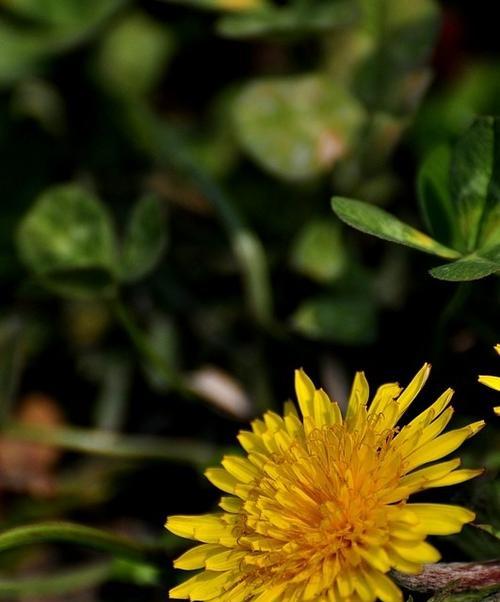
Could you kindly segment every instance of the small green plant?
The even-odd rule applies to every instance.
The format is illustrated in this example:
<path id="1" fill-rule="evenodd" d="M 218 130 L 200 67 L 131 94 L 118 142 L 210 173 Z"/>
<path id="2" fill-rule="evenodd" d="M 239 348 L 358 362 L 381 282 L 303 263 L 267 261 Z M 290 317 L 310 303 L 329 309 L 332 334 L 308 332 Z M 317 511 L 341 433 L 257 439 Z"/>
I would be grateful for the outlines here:
<path id="1" fill-rule="evenodd" d="M 477 119 L 452 150 L 446 146 L 440 146 L 431 151 L 422 164 L 418 177 L 417 186 L 421 213 L 430 235 L 428 235 L 402 222 L 382 209 L 360 201 L 339 197 L 333 197 L 332 207 L 337 216 L 351 226 L 366 233 L 450 260 L 449 263 L 433 268 L 430 272 L 434 278 L 451 281 L 464 281 L 475 280 L 500 272 L 500 166 L 498 154 L 498 146 L 500 139 L 500 119 L 493 117 L 482 117 Z"/>

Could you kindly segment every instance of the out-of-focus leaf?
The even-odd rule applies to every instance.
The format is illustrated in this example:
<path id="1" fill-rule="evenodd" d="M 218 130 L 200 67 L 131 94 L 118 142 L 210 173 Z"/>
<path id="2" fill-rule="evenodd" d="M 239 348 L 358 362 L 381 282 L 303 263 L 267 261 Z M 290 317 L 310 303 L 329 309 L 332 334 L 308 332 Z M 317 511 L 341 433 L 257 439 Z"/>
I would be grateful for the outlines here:
<path id="1" fill-rule="evenodd" d="M 243 88 L 235 103 L 234 111 L 238 138 L 242 146 L 261 166 L 280 177 L 291 180 L 299 180 L 313 177 L 331 169 L 339 158 L 348 152 L 362 122 L 365 113 L 360 105 L 345 89 L 326 77 L 318 75 L 303 76 L 254 81 Z"/>
<path id="2" fill-rule="evenodd" d="M 171 2 L 177 4 L 190 6 L 201 9 L 219 11 L 242 12 L 261 8 L 265 4 L 265 0 L 164 0 L 162 1 Z"/>
<path id="3" fill-rule="evenodd" d="M 34 71 L 40 62 L 48 53 L 43 39 L 38 35 L 34 35 L 30 32 L 21 29 L 0 18 L 0 38 L 1 42 L 0 63 L 0 85 L 9 85 L 14 81 Z"/>
<path id="4" fill-rule="evenodd" d="M 224 17 L 219 21 L 217 29 L 220 34 L 227 37 L 240 38 L 290 35 L 294 37 L 298 35 L 326 31 L 352 24 L 359 15 L 359 9 L 356 3 L 348 0 L 326 1 L 310 4 L 303 7 L 293 3 L 289 6 L 264 6 L 261 10 L 248 12 L 240 15 L 229 15 Z"/>
<path id="5" fill-rule="evenodd" d="M 332 341 L 351 345 L 369 344 L 375 340 L 377 327 L 376 309 L 372 301 L 368 297 L 354 296 L 341 296 L 337 297 L 322 297 L 305 301 L 297 310 L 293 316 L 292 321 L 294 328 L 306 337 L 318 340 Z"/>
<path id="6" fill-rule="evenodd" d="M 399 112 L 406 107 L 411 107 L 422 93 L 421 87 L 414 88 L 415 77 L 420 78 L 434 46 L 439 27 L 439 7 L 433 0 L 416 0 L 412 2 L 400 2 L 396 0 L 363 0 L 362 5 L 364 13 L 363 23 L 368 35 L 372 38 L 373 52 L 361 66 L 357 77 L 356 88 L 364 100 L 369 106 L 380 109 Z"/>
<path id="7" fill-rule="evenodd" d="M 101 82 L 111 93 L 126 97 L 139 97 L 149 93 L 156 85 L 162 76 L 174 47 L 173 35 L 169 29 L 142 13 L 134 12 L 126 15 L 106 32 L 100 46 L 97 66 Z"/>
<path id="8" fill-rule="evenodd" d="M 477 115 L 496 114 L 500 97 L 500 75 L 497 63 L 493 62 L 469 63 L 462 71 L 460 77 L 453 78 L 451 82 L 440 91 L 427 98 L 417 114 L 412 131 L 412 139 L 420 154 L 425 154 L 437 145 L 454 142 L 461 133 L 471 125 Z"/>
<path id="9" fill-rule="evenodd" d="M 72 297 L 88 297 L 111 293 L 114 287 L 116 268 L 116 243 L 112 225 L 105 209 L 98 199 L 76 185 L 54 186 L 42 194 L 22 220 L 18 232 L 17 240 L 19 253 L 26 266 L 47 286 L 64 295 Z"/>
<path id="10" fill-rule="evenodd" d="M 476 280 L 496 273 L 500 273 L 500 246 L 498 246 L 483 255 L 477 254 L 470 255 L 448 264 L 436 267 L 430 270 L 431 275 L 439 279 L 453 281 L 465 281 Z"/>
<path id="11" fill-rule="evenodd" d="M 8 3 L 11 10 L 22 16 L 43 20 L 43 26 L 23 26 L 6 20 L 0 17 L 0 38 L 1 42 L 0 63 L 0 85 L 10 85 L 20 78 L 37 73 L 46 60 L 58 52 L 81 41 L 93 32 L 98 25 L 120 7 L 125 0 L 91 0 L 84 2 L 77 0 L 47 0 L 43 3 L 36 0 L 4 0 L 2 6 Z M 47 11 L 45 7 L 51 4 L 53 11 Z"/>
<path id="12" fill-rule="evenodd" d="M 53 27 L 68 28 L 80 28 L 89 24 L 98 22 L 102 18 L 109 15 L 118 5 L 123 4 L 123 0 L 87 0 L 83 2 L 79 0 L 2 0 L 2 6 L 20 16 L 32 19 Z"/>
<path id="13" fill-rule="evenodd" d="M 430 233 L 438 240 L 456 248 L 458 241 L 456 240 L 455 213 L 450 194 L 450 173 L 451 153 L 449 147 L 441 145 L 428 154 L 420 168 L 418 175 L 417 184 L 418 197 L 422 214 Z"/>
<path id="14" fill-rule="evenodd" d="M 167 239 L 165 217 L 159 202 L 155 197 L 148 196 L 141 199 L 134 208 L 130 217 L 127 227 L 120 264 L 120 279 L 127 282 L 132 282 L 142 278 L 155 268 L 161 257 L 166 245 Z"/>
<path id="15" fill-rule="evenodd" d="M 466 246 L 467 251 L 472 252 L 480 246 L 480 230 L 492 205 L 497 205 L 500 201 L 497 197 L 498 193 L 495 189 L 500 183 L 495 181 L 499 178 L 496 154 L 496 148 L 500 141 L 498 125 L 495 119 L 491 117 L 483 117 L 476 120 L 469 130 L 461 137 L 454 149 L 451 167 L 451 178 L 450 182 L 452 199 L 456 207 L 458 226 Z M 500 238 L 500 223 L 498 223 L 498 232 L 493 232 L 493 236 Z M 490 200 L 490 192 L 494 198 Z"/>
<path id="16" fill-rule="evenodd" d="M 389 241 L 412 247 L 424 252 L 451 259 L 459 257 L 459 253 L 442 245 L 425 234 L 402 222 L 385 211 L 377 207 L 358 201 L 335 196 L 332 200 L 332 208 L 339 218 L 349 225 L 361 231 Z"/>
<path id="17" fill-rule="evenodd" d="M 41 79 L 32 78 L 19 83 L 14 92 L 12 99 L 12 109 L 14 114 L 21 117 L 30 118 L 37 122 L 40 126 L 48 132 L 55 135 L 60 134 L 64 128 L 66 119 L 64 102 L 56 87 Z"/>
<path id="18" fill-rule="evenodd" d="M 151 317 L 147 329 L 147 342 L 154 351 L 157 357 L 162 360 L 162 366 L 166 366 L 170 372 L 175 373 L 179 372 L 179 341 L 178 334 L 175 323 L 169 316 L 159 313 L 154 313 Z M 148 380 L 151 387 L 163 392 L 169 389 L 172 384 L 171 379 L 167 379 L 163 370 L 159 370 L 157 364 L 152 362 L 144 362 L 143 366 Z"/>
<path id="19" fill-rule="evenodd" d="M 341 236 L 341 232 L 337 224 L 332 222 L 325 218 L 324 220 L 314 220 L 306 224 L 300 232 L 293 245 L 291 260 L 293 266 L 298 272 L 302 273 L 319 282 L 331 282 L 341 275 L 346 265 L 346 257 Z"/>

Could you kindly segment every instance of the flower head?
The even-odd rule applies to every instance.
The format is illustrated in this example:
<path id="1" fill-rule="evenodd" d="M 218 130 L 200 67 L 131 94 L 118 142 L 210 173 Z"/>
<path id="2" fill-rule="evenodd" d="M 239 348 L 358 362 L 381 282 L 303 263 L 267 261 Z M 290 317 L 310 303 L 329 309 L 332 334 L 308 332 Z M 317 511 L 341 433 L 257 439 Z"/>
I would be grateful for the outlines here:
<path id="1" fill-rule="evenodd" d="M 500 377 L 496 376 L 480 375 L 478 378 L 479 382 L 497 391 L 500 391 Z M 497 406 L 493 408 L 495 413 L 500 416 L 500 406 Z M 500 356 L 500 344 L 497 344 L 494 348 Z"/>
<path id="2" fill-rule="evenodd" d="M 368 384 L 363 373 L 356 373 L 345 418 L 323 390 L 317 390 L 302 369 L 296 372 L 296 390 L 300 415 L 290 401 L 285 404 L 284 418 L 271 411 L 252 423 L 252 431 L 242 431 L 238 437 L 247 457 L 225 456 L 221 468 L 210 468 L 206 473 L 209 481 L 228 494 L 219 501 L 222 512 L 197 516 L 172 516 L 165 526 L 176 535 L 203 542 L 176 559 L 174 566 L 186 570 L 205 569 L 170 591 L 170 598 L 227 602 L 333 602 L 337 601 L 370 602 L 378 598 L 385 602 L 401 601 L 401 591 L 386 574 L 392 568 L 408 573 L 420 573 L 423 564 L 437 561 L 440 553 L 425 540 L 429 534 L 445 535 L 459 532 L 464 524 L 474 519 L 474 514 L 465 508 L 450 505 L 407 502 L 410 495 L 421 490 L 460 483 L 479 474 L 481 470 L 459 469 L 460 459 L 433 463 L 452 452 L 484 426 L 482 421 L 442 434 L 453 413 L 449 405 L 453 392 L 449 388 L 425 411 L 402 428 L 395 426 L 428 379 L 430 367 L 426 363 L 404 390 L 396 383 L 383 384 L 376 392 L 370 404 Z"/>

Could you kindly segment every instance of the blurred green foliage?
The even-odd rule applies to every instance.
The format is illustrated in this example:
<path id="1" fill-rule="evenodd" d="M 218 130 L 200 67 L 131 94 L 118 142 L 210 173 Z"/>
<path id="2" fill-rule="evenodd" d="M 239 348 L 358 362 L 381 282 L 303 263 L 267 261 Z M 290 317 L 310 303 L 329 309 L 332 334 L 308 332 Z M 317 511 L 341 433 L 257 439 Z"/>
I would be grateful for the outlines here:
<path id="1" fill-rule="evenodd" d="M 0 2 L 0 181 L 2 192 L 0 234 L 0 540 L 0 600 L 66 600 L 84 591 L 88 600 L 161 601 L 175 578 L 169 565 L 179 543 L 161 532 L 164 517 L 171 512 L 203 512 L 215 501 L 194 471 L 217 461 L 243 420 L 289 397 L 292 369 L 303 364 L 339 399 L 345 398 L 347 382 L 355 369 L 368 369 L 377 380 L 405 378 L 425 359 L 433 359 L 441 379 L 461 390 L 460 415 L 488 413 L 491 396 L 482 390 L 483 407 L 477 407 L 476 373 L 496 373 L 489 357 L 490 346 L 498 341 L 500 288 L 496 278 L 484 279 L 467 289 L 428 278 L 426 258 L 404 249 L 405 245 L 450 261 L 430 272 L 444 280 L 469 280 L 499 272 L 497 119 L 476 116 L 500 112 L 499 48 L 485 57 L 467 47 L 445 49 L 451 1 L 444 7 L 432 0 L 292 0 L 4 0 Z M 486 530 L 472 528 L 448 545 L 444 559 L 479 558 L 486 536 L 493 552 L 500 508 L 494 476 L 498 468 L 498 429 L 492 425 L 465 462 L 487 465 L 489 476 L 460 503 L 473 506 Z M 331 212 L 329 200 L 333 194 L 335 210 L 350 226 L 404 246 L 389 246 L 344 226 Z M 442 66 L 441 53 L 461 60 L 459 67 Z M 428 235 L 417 228 L 419 211 Z"/>

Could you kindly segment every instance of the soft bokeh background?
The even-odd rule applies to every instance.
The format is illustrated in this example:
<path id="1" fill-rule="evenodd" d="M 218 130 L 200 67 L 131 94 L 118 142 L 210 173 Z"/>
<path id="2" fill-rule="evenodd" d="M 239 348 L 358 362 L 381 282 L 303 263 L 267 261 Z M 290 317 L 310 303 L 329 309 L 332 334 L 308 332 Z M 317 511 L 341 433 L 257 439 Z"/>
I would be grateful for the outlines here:
<path id="1" fill-rule="evenodd" d="M 476 384 L 477 373 L 500 373 L 500 364 L 491 347 L 500 339 L 498 278 L 494 276 L 472 283 L 444 283 L 428 276 L 434 259 L 356 232 L 340 222 L 329 207 L 332 193 L 354 197 L 384 207 L 411 224 L 422 227 L 415 186 L 419 163 L 436 144 L 456 140 L 478 114 L 500 114 L 500 54 L 493 3 L 380 0 L 301 0 L 265 3 L 258 0 L 0 0 L 0 600 L 158 601 L 178 578 L 169 565 L 183 544 L 162 532 L 166 514 L 204 512 L 214 507 L 218 495 L 202 477 L 202 469 L 235 444 L 235 434 L 253 416 L 292 395 L 293 369 L 301 365 L 337 399 L 345 399 L 354 370 L 364 369 L 373 387 L 387 380 L 407 381 L 426 359 L 433 362 L 433 375 L 419 408 L 447 386 L 457 388 L 457 421 L 489 417 L 489 427 L 466 448 L 465 463 L 488 466 L 486 476 L 466 487 L 451 488 L 434 496 L 475 507 L 482 522 L 499 529 L 500 491 L 494 475 L 500 464 L 498 430 L 491 412 L 495 394 Z M 50 542 L 4 550 L 1 534 L 16 526 L 59 519 L 120 533 L 154 552 L 135 555 L 93 551 L 94 544 Z M 496 539 L 471 528 L 460 537 L 438 542 L 446 560 L 486 558 L 500 555 Z"/>

